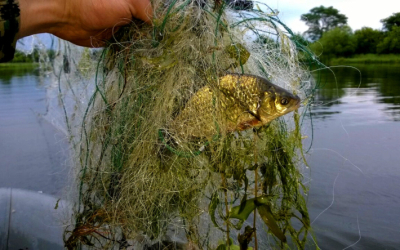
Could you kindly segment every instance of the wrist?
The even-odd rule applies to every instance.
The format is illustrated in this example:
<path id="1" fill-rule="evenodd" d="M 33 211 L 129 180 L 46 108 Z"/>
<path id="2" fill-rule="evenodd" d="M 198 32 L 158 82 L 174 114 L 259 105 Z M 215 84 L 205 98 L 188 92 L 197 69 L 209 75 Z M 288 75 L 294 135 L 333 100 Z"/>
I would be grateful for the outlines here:
<path id="1" fill-rule="evenodd" d="M 62 27 L 68 20 L 67 14 L 66 1 L 64 0 L 20 0 L 20 17 L 21 17 L 19 33 L 18 34 L 18 38 L 40 33 L 53 33 L 58 27 Z"/>

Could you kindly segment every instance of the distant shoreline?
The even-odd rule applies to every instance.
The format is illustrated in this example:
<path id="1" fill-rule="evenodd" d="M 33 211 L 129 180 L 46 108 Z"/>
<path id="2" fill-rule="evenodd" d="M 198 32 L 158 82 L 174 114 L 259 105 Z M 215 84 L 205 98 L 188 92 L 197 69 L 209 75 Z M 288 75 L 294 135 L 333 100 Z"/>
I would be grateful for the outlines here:
<path id="1" fill-rule="evenodd" d="M 356 55 L 350 58 L 342 58 L 344 57 L 337 58 L 333 58 L 329 59 L 329 64 L 340 64 L 361 63 L 366 63 L 366 64 L 370 63 L 374 63 L 378 64 L 383 63 L 399 63 L 400 65 L 400 55 L 398 54 L 387 54 L 383 55 L 373 54 L 364 54 L 360 55 Z"/>
<path id="2" fill-rule="evenodd" d="M 0 63 L 0 69 L 7 68 L 17 67 L 20 68 L 34 68 L 40 65 L 39 64 L 39 63 L 26 62 L 24 63 L 19 62 L 17 63 L 9 62 L 11 63 Z"/>

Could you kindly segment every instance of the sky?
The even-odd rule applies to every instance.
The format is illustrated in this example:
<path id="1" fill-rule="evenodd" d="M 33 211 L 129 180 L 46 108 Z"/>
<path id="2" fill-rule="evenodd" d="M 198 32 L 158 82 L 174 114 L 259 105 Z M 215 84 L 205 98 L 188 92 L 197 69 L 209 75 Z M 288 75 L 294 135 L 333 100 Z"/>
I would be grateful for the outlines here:
<path id="1" fill-rule="evenodd" d="M 291 29 L 295 32 L 299 32 L 302 33 L 308 29 L 304 22 L 299 19 L 301 15 L 309 12 L 312 8 L 320 6 L 329 7 L 331 6 L 339 10 L 339 13 L 343 14 L 348 17 L 348 24 L 354 31 L 363 27 L 370 27 L 376 29 L 382 29 L 382 24 L 380 20 L 388 17 L 394 13 L 400 12 L 400 0 L 381 0 L 377 1 L 355 0 L 321 0 L 317 1 L 313 0 L 260 0 L 266 3 L 273 9 L 279 10 L 279 18 Z"/>

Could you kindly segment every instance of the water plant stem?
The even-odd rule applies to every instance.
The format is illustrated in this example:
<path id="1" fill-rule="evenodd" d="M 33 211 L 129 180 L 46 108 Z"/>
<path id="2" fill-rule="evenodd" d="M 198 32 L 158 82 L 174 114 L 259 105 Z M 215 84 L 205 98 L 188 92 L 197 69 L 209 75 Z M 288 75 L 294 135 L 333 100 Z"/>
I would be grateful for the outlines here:
<path id="1" fill-rule="evenodd" d="M 228 201 L 227 194 L 227 185 L 226 181 L 225 173 L 222 173 L 221 175 L 223 183 L 222 182 L 224 192 L 225 206 L 227 219 L 226 224 L 227 241 L 226 245 L 228 250 L 230 250 L 230 236 L 229 219 L 228 220 L 229 212 Z"/>
<path id="2" fill-rule="evenodd" d="M 258 191 L 257 186 L 258 188 L 258 168 L 257 149 L 257 135 L 255 130 L 253 134 L 254 136 L 254 163 L 256 167 L 255 168 L 255 184 L 254 193 L 254 197 L 257 198 Z M 253 223 L 254 233 L 255 246 L 255 250 L 258 250 L 257 234 L 256 225 L 256 219 L 257 215 L 256 212 L 256 208 L 254 211 Z"/>

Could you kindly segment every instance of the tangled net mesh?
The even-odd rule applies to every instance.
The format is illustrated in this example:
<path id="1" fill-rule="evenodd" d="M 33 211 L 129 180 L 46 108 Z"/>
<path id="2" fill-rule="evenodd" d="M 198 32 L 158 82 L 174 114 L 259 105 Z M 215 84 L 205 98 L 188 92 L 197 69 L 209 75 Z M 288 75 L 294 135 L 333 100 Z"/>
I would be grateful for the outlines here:
<path id="1" fill-rule="evenodd" d="M 61 41 L 53 69 L 55 79 L 52 92 L 62 112 L 52 115 L 64 117 L 62 125 L 68 135 L 75 153 L 76 177 L 76 189 L 72 196 L 75 203 L 73 219 L 65 232 L 65 244 L 68 249 L 92 248 L 97 249 L 131 248 L 158 249 L 235 249 L 251 246 L 257 249 L 295 247 L 304 248 L 310 235 L 310 223 L 304 196 L 307 192 L 301 172 L 305 166 L 301 138 L 301 112 L 297 111 L 256 129 L 232 132 L 226 129 L 223 109 L 219 107 L 221 95 L 216 89 L 219 75 L 227 72 L 260 76 L 300 96 L 305 104 L 313 88 L 311 77 L 307 69 L 313 57 L 304 46 L 295 40 L 292 32 L 278 20 L 275 12 L 257 3 L 254 10 L 236 11 L 223 1 L 153 0 L 154 17 L 152 25 L 134 22 L 118 31 L 110 44 L 103 50 L 82 49 Z M 213 110 L 207 113 L 207 125 L 204 117 L 193 111 L 184 111 L 192 97 L 206 86 L 213 90 Z M 211 129 L 207 136 L 192 136 L 197 131 L 203 131 L 208 124 Z"/>

